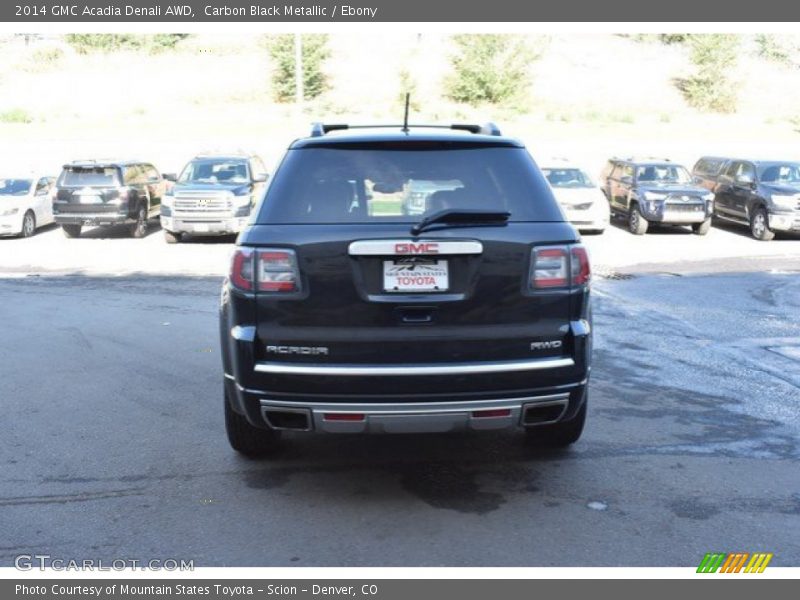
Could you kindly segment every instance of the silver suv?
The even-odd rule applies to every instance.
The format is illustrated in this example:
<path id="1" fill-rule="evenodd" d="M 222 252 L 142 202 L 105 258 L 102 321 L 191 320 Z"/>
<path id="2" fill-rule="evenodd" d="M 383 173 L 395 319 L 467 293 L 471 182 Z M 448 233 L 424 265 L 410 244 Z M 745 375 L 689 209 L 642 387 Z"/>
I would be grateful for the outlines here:
<path id="1" fill-rule="evenodd" d="M 167 243 L 178 243 L 184 234 L 207 235 L 227 235 L 238 234 L 247 224 L 252 209 L 262 192 L 267 176 L 263 161 L 257 155 L 198 155 L 189 162 L 181 173 L 172 189 L 163 198 L 161 208 L 161 224 Z M 165 175 L 165 178 L 175 180 L 175 176 Z"/>

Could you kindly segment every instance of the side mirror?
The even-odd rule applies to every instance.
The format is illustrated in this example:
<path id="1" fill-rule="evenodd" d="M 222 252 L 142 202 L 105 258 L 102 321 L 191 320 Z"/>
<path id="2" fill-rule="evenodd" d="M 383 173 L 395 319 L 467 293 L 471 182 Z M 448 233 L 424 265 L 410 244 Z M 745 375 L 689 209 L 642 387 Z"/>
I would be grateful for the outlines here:
<path id="1" fill-rule="evenodd" d="M 163 173 L 162 176 L 164 180 L 172 182 L 176 182 L 177 178 L 177 174 L 175 173 Z"/>
<path id="2" fill-rule="evenodd" d="M 258 173 L 260 174 L 256 174 L 253 178 L 253 182 L 256 183 L 261 183 L 266 182 L 268 178 L 268 174 L 266 173 Z"/>
<path id="3" fill-rule="evenodd" d="M 743 175 L 736 179 L 736 183 L 742 186 L 749 187 L 754 186 L 754 181 L 752 177 L 747 175 Z"/>
<path id="4" fill-rule="evenodd" d="M 625 184 L 632 184 L 633 180 L 634 179 L 630 176 L 624 176 L 621 178 L 621 182 Z"/>

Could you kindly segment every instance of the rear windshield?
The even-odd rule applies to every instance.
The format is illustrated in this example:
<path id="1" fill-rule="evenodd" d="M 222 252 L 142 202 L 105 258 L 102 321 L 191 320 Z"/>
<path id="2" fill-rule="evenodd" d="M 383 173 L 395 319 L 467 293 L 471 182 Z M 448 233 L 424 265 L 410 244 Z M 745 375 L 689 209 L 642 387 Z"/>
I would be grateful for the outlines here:
<path id="1" fill-rule="evenodd" d="M 33 183 L 32 179 L 0 179 L 0 196 L 24 196 L 28 194 Z"/>
<path id="2" fill-rule="evenodd" d="M 524 149 L 511 147 L 475 147 L 443 150 L 440 146 L 429 149 L 399 149 L 395 146 L 390 149 L 371 147 L 321 147 L 290 150 L 277 172 L 258 215 L 257 223 L 385 223 L 389 222 L 414 223 L 425 215 L 447 209 L 465 209 L 510 212 L 510 221 L 562 221 L 563 217 L 546 181 Z"/>
<path id="3" fill-rule="evenodd" d="M 112 167 L 74 167 L 63 170 L 59 185 L 66 186 L 113 186 L 118 184 L 118 173 L 116 168 Z"/>

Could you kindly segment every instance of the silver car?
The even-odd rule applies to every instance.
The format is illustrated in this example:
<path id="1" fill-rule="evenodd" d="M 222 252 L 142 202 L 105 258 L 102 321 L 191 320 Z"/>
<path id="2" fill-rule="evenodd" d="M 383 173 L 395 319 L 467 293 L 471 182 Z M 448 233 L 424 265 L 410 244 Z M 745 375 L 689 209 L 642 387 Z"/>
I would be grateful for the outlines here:
<path id="1" fill-rule="evenodd" d="M 609 224 L 610 214 L 609 204 L 603 193 L 584 169 L 563 160 L 557 161 L 553 160 L 543 165 L 541 169 L 549 183 L 561 207 L 570 223 L 583 233 L 594 233 L 601 234 Z"/>

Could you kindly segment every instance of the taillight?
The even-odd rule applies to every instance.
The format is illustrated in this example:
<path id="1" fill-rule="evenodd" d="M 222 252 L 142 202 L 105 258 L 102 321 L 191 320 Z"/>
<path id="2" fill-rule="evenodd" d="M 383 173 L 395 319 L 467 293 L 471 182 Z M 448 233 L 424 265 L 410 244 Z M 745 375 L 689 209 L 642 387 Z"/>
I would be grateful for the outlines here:
<path id="1" fill-rule="evenodd" d="M 531 287 L 535 289 L 564 288 L 564 287 L 585 285 L 589 282 L 591 274 L 587 251 L 583 245 L 576 244 L 574 245 L 566 245 L 535 247 L 532 252 L 532 258 L 530 280 Z"/>
<path id="2" fill-rule="evenodd" d="M 295 252 L 291 250 L 277 249 L 258 249 L 242 247 L 236 249 L 232 259 L 231 270 L 229 278 L 234 287 L 247 292 L 257 291 L 276 293 L 286 293 L 297 292 L 301 290 L 299 271 Z"/>
<path id="3" fill-rule="evenodd" d="M 300 280 L 295 251 L 290 250 L 272 249 L 258 250 L 256 255 L 258 280 L 258 290 L 268 292 L 296 292 L 300 290 Z"/>
<path id="4" fill-rule="evenodd" d="M 568 285 L 569 262 L 569 255 L 567 246 L 534 247 L 531 270 L 531 285 L 535 288 L 545 288 L 564 287 Z"/>
<path id="5" fill-rule="evenodd" d="M 244 291 L 253 291 L 254 287 L 254 276 L 253 261 L 254 251 L 249 248 L 237 248 L 233 256 L 231 266 L 231 270 L 229 278 L 233 286 Z"/>
<path id="6" fill-rule="evenodd" d="M 573 285 L 584 285 L 588 283 L 591 277 L 591 269 L 587 251 L 585 247 L 581 245 L 573 245 L 571 248 L 571 279 Z"/>

